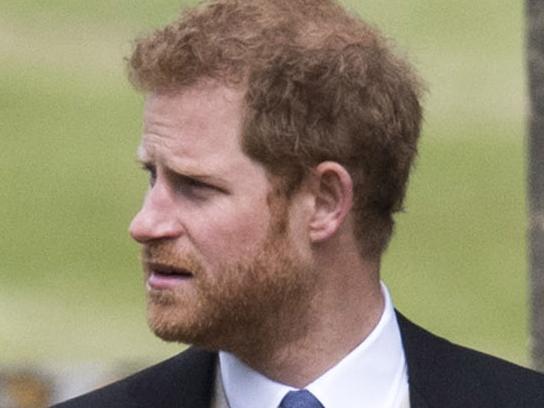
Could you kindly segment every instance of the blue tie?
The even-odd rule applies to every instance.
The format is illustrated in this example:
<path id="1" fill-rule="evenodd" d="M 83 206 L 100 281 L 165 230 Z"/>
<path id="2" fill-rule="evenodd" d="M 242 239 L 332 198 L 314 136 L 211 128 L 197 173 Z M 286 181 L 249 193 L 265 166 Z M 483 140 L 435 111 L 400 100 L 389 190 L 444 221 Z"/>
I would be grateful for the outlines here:
<path id="1" fill-rule="evenodd" d="M 324 408 L 322 404 L 319 401 L 313 394 L 306 390 L 301 390 L 297 391 L 292 391 L 288 392 L 281 402 L 279 408 Z"/>

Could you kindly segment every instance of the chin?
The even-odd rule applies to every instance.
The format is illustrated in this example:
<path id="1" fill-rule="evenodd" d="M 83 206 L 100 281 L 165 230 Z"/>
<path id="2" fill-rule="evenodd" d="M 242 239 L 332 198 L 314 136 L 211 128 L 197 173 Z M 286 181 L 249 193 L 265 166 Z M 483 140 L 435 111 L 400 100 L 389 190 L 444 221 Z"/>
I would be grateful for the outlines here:
<path id="1" fill-rule="evenodd" d="M 192 322 L 190 322 L 188 316 L 182 316 L 182 314 L 178 307 L 174 304 L 158 304 L 150 301 L 148 305 L 147 320 L 148 326 L 155 335 L 165 341 L 170 342 L 176 342 L 185 343 L 189 342 L 190 334 L 192 331 Z"/>
<path id="2" fill-rule="evenodd" d="M 209 323 L 213 320 L 203 315 L 193 308 L 185 306 L 183 307 L 175 303 L 170 304 L 156 303 L 150 300 L 148 305 L 147 322 L 150 329 L 156 336 L 165 341 L 178 343 L 191 344 L 206 348 L 210 348 L 214 342 L 209 340 L 215 336 L 209 334 L 214 331 Z"/>
<path id="3" fill-rule="evenodd" d="M 157 337 L 166 342 L 173 343 L 177 343 L 189 345 L 194 345 L 210 351 L 216 351 L 225 347 L 224 346 L 221 341 L 218 341 L 219 338 L 206 333 L 201 332 L 196 329 L 180 325 L 179 322 L 173 323 L 167 323 L 163 321 L 159 322 L 155 320 L 149 320 L 148 323 L 151 330 Z"/>

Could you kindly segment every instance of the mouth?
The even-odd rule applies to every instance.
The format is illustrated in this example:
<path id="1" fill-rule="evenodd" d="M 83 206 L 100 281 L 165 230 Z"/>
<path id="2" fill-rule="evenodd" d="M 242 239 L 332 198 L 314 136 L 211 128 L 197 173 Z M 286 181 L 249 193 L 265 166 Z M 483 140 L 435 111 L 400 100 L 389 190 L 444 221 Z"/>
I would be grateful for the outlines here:
<path id="1" fill-rule="evenodd" d="M 174 266 L 156 263 L 148 263 L 144 266 L 147 272 L 147 286 L 152 289 L 168 289 L 180 284 L 185 281 L 193 278 L 193 273 L 188 270 Z"/>

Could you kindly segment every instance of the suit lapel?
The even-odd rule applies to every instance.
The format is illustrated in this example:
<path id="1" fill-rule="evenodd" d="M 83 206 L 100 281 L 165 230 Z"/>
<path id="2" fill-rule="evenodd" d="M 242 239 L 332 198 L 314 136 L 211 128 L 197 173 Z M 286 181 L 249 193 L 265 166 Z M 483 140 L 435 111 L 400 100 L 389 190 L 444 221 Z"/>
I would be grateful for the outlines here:
<path id="1" fill-rule="evenodd" d="M 489 407 L 492 400 L 492 396 L 485 397 L 486 393 L 481 391 L 488 385 L 483 382 L 484 378 L 479 372 L 491 373 L 490 358 L 481 359 L 483 355 L 452 344 L 446 340 L 437 336 L 414 324 L 397 312 L 397 316 L 407 363 L 412 408 Z M 466 369 L 466 365 L 479 366 L 479 369 Z"/>
<path id="2" fill-rule="evenodd" d="M 410 404 L 410 408 L 429 408 L 429 406 L 423 397 L 417 389 L 411 383 L 409 389 Z"/>
<path id="3" fill-rule="evenodd" d="M 425 396 L 420 387 L 420 382 L 424 378 L 426 358 L 421 358 L 428 350 L 426 346 L 425 336 L 422 337 L 422 330 L 406 319 L 403 315 L 396 311 L 398 321 L 402 339 L 408 369 L 410 404 L 410 408 L 430 408 L 430 404 L 426 401 Z"/>
<path id="4" fill-rule="evenodd" d="M 144 381 L 135 381 L 132 385 L 130 391 L 130 398 L 141 408 L 209 408 L 213 391 L 217 354 L 200 350 L 195 348 L 190 349 L 159 365 L 149 369 Z"/>

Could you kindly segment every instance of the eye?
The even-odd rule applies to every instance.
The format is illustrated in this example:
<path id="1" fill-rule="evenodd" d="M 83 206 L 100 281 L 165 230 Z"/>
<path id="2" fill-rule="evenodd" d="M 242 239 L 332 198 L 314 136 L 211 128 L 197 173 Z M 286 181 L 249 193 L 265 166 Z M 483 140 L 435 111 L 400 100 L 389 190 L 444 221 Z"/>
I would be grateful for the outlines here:
<path id="1" fill-rule="evenodd" d="M 205 183 L 193 178 L 184 176 L 178 175 L 176 182 L 176 188 L 178 192 L 188 196 L 202 197 L 206 194 L 208 190 L 212 190 L 213 187 Z"/>
<path id="2" fill-rule="evenodd" d="M 156 170 L 155 166 L 149 163 L 143 163 L 141 167 L 142 167 L 142 169 L 148 173 L 149 177 L 149 183 L 150 187 L 153 187 L 155 183 L 156 179 Z"/>

